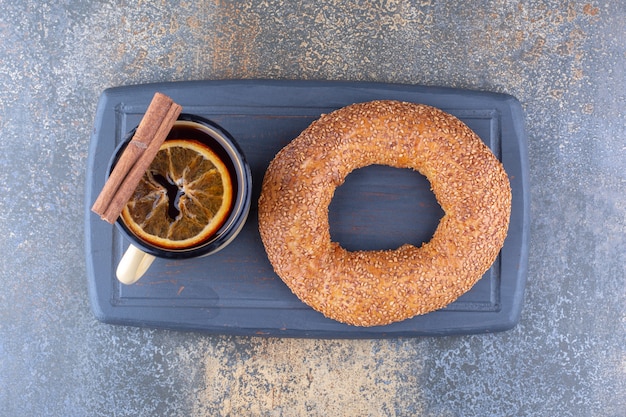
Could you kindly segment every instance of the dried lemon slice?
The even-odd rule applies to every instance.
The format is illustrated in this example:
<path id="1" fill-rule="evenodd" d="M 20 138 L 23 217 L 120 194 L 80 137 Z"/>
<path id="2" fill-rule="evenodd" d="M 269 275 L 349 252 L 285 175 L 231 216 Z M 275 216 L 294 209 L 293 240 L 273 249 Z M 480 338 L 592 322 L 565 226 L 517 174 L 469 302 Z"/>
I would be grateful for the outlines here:
<path id="1" fill-rule="evenodd" d="M 176 139 L 165 141 L 122 212 L 122 218 L 127 227 L 142 240 L 162 248 L 178 250 L 196 246 L 211 237 L 225 222 L 230 212 L 233 198 L 233 185 L 228 169 L 216 153 L 204 144 L 193 140 Z"/>

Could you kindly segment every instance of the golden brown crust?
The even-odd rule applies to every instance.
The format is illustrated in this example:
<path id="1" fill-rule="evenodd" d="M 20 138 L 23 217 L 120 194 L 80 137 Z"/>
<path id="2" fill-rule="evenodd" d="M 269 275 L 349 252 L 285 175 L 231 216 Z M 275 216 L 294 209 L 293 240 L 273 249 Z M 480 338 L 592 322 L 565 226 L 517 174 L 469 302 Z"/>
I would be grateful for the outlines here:
<path id="1" fill-rule="evenodd" d="M 278 153 L 266 171 L 259 203 L 259 230 L 269 259 L 278 275 L 302 301 L 331 319 L 358 326 L 385 325 L 444 307 L 469 290 L 491 266 L 503 245 L 508 228 L 511 205 L 510 183 L 502 165 L 480 138 L 457 118 L 432 107 L 404 102 L 382 100 L 351 105 L 321 117 Z M 349 252 L 330 240 L 328 209 L 335 190 L 352 170 L 374 164 L 416 169 L 430 180 L 434 194 L 445 213 L 430 241 L 419 248 L 408 244 L 394 250 Z"/>

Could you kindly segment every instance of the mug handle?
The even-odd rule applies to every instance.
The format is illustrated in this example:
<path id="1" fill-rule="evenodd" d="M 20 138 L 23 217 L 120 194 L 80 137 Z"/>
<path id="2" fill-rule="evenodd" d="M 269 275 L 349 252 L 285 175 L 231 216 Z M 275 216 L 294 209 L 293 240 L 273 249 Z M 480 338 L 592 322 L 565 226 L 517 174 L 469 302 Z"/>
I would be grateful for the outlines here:
<path id="1" fill-rule="evenodd" d="M 155 256 L 146 253 L 131 244 L 123 256 L 117 268 L 116 275 L 119 281 L 128 285 L 132 284 L 139 280 L 147 270 L 154 260 Z"/>

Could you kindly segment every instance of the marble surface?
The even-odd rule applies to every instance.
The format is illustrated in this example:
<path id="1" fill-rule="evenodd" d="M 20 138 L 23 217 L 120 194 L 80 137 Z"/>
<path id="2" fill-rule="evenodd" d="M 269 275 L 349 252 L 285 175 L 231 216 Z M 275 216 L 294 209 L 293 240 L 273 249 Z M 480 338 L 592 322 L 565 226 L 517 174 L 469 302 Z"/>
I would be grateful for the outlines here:
<path id="1" fill-rule="evenodd" d="M 220 416 L 331 416 L 626 416 L 626 174 L 625 3 L 619 0 L 596 2 L 555 0 L 450 2 L 428 0 L 363 2 L 319 1 L 142 1 L 114 0 L 0 1 L 0 251 L 0 416 Z M 83 229 L 83 205 L 86 159 L 96 104 L 101 91 L 108 87 L 149 82 L 225 78 L 359 80 L 447 86 L 509 93 L 520 99 L 526 113 L 529 144 L 532 218 L 528 283 L 521 320 L 513 330 L 496 334 L 435 338 L 380 340 L 313 340 L 230 337 L 106 325 L 94 319 L 87 296 Z"/>

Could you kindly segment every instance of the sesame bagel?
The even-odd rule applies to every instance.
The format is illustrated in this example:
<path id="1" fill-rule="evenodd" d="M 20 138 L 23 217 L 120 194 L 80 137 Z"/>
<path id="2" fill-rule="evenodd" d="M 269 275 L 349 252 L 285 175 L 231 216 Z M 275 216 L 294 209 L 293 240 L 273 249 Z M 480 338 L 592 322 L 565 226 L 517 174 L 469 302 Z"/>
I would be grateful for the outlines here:
<path id="1" fill-rule="evenodd" d="M 511 207 L 511 191 L 509 181 L 501 163 L 474 132 L 454 116 L 429 106 L 395 101 L 382 100 L 351 105 L 322 116 L 279 152 L 269 165 L 264 178 L 259 203 L 259 231 L 269 259 L 276 273 L 302 301 L 331 319 L 357 326 L 385 325 L 442 308 L 469 290 L 491 266 L 503 245 L 508 229 Z M 352 170 L 374 164 L 417 170 L 430 181 L 432 190 L 444 213 L 431 240 L 419 247 L 407 243 L 397 249 L 369 251 L 348 251 L 330 239 L 328 208 L 335 192 Z"/>

